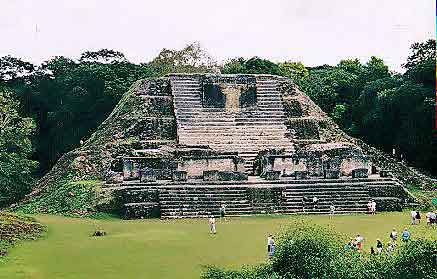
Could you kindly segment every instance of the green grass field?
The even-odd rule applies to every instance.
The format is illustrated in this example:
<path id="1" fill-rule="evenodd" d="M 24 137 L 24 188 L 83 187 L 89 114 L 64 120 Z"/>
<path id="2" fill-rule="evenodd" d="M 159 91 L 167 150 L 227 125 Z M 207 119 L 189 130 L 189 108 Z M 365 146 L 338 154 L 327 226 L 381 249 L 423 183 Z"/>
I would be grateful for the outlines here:
<path id="1" fill-rule="evenodd" d="M 282 227 L 297 219 L 334 227 L 339 233 L 351 236 L 361 233 L 365 238 L 365 249 L 370 249 L 378 237 L 386 241 L 393 226 L 400 232 L 405 226 L 411 229 L 412 237 L 431 237 L 437 239 L 437 229 L 427 228 L 425 223 L 415 226 L 409 226 L 409 212 L 402 213 L 384 213 L 374 216 L 360 215 L 336 216 L 331 220 L 326 216 L 290 216 L 250 217 L 232 218 L 225 222 L 217 222 L 218 235 L 209 235 L 207 221 L 203 219 L 191 220 L 144 220 L 124 221 L 116 219 L 101 220 L 68 218 L 44 215 L 35 217 L 41 222 L 49 226 L 47 234 L 40 240 L 23 242 L 11 250 L 6 260 L 0 264 L 0 277 L 9 279 L 22 278 L 42 279 L 61 278 L 65 279 L 94 278 L 199 278 L 203 265 L 214 265 L 237 268 L 245 264 L 257 264 L 266 260 L 265 251 L 266 234 L 280 231 Z M 89 237 L 97 229 L 103 229 L 109 234 L 104 237 Z"/>

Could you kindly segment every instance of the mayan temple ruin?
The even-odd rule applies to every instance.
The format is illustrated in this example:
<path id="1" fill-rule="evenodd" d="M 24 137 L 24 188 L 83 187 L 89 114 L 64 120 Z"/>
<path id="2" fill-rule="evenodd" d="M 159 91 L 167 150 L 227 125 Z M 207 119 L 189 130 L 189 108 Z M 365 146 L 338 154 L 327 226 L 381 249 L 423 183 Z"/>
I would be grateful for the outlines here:
<path id="1" fill-rule="evenodd" d="M 137 218 L 158 217 L 165 218 L 202 217 L 212 214 L 218 214 L 221 206 L 225 206 L 228 215 L 241 215 L 283 213 L 327 213 L 332 203 L 340 213 L 353 213 L 366 212 L 369 199 L 376 199 L 381 207 L 397 211 L 408 198 L 401 182 L 380 166 L 375 165 L 364 151 L 337 128 L 333 121 L 287 78 L 269 75 L 171 74 L 162 78 L 145 80 L 137 82 L 102 126 L 100 130 L 106 131 L 104 135 L 97 133 L 89 140 L 95 144 L 101 139 L 111 138 L 112 142 L 102 143 L 105 147 L 99 156 L 100 160 L 108 163 L 96 168 L 105 174 L 106 181 L 105 188 L 121 205 L 124 218 Z M 76 164 L 90 165 L 87 158 L 98 152 L 84 147 L 75 160 Z M 319 200 L 317 208 L 310 202 L 315 196 Z"/>

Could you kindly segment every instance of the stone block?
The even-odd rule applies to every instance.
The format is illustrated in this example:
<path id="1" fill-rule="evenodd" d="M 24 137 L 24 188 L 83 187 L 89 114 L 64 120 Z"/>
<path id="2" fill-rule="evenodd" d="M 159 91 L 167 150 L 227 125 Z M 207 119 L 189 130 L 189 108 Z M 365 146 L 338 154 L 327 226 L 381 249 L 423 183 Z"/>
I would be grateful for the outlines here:
<path id="1" fill-rule="evenodd" d="M 125 204 L 124 207 L 123 217 L 126 219 L 151 218 L 159 218 L 161 214 L 160 211 L 160 207 L 159 203 L 150 203 L 146 202 L 144 203 L 135 203 Z"/>
<path id="2" fill-rule="evenodd" d="M 265 173 L 265 177 L 263 177 L 267 180 L 279 180 L 281 173 L 280 171 L 269 171 Z"/>
<path id="3" fill-rule="evenodd" d="M 174 170 L 172 174 L 172 180 L 175 181 L 187 181 L 187 172 L 185 171 L 180 171 Z"/>
<path id="4" fill-rule="evenodd" d="M 203 180 L 206 181 L 244 181 L 248 179 L 248 175 L 244 173 L 239 172 L 225 171 L 211 170 L 207 170 L 209 171 L 203 171 Z"/>
<path id="5" fill-rule="evenodd" d="M 387 170 L 380 170 L 379 173 L 380 177 L 391 177 L 391 175 L 389 171 Z"/>
<path id="6" fill-rule="evenodd" d="M 367 178 L 368 176 L 368 169 L 362 168 L 358 168 L 360 169 L 353 169 L 352 172 L 352 178 Z"/>
<path id="7" fill-rule="evenodd" d="M 307 179 L 308 177 L 308 171 L 296 171 L 295 174 L 295 178 L 296 180 Z"/>
<path id="8" fill-rule="evenodd" d="M 155 182 L 157 179 L 156 172 L 152 169 L 142 169 L 140 173 L 140 182 Z"/>
<path id="9" fill-rule="evenodd" d="M 325 170 L 324 173 L 324 178 L 329 179 L 336 179 L 340 177 L 340 171 L 338 170 Z"/>

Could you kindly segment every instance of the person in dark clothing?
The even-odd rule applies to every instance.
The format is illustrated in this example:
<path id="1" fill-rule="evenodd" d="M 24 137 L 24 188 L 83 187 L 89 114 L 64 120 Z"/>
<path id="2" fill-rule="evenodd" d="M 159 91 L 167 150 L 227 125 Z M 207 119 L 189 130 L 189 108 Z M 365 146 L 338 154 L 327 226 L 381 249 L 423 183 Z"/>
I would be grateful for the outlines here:
<path id="1" fill-rule="evenodd" d="M 378 253 L 378 254 L 382 253 L 383 247 L 383 245 L 380 239 L 377 239 L 377 243 L 376 246 Z"/>

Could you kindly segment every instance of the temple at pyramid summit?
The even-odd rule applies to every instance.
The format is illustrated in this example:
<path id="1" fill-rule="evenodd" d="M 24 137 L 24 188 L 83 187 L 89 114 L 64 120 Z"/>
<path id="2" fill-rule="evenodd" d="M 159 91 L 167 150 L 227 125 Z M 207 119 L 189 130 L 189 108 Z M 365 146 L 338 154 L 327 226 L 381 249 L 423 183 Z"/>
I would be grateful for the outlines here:
<path id="1" fill-rule="evenodd" d="M 343 133 L 323 111 L 289 79 L 270 75 L 172 74 L 160 78 L 136 82 L 132 90 L 132 95 L 142 115 L 132 123 L 125 119 L 132 114 L 126 113 L 123 122 L 130 122 L 119 137 L 135 138 L 135 143 L 115 156 L 107 176 L 106 189 L 112 193 L 122 205 L 123 215 L 127 218 L 144 218 L 153 217 L 170 218 L 201 217 L 218 214 L 221 207 L 225 208 L 228 215 L 328 213 L 330 206 L 334 205 L 338 213 L 366 213 L 369 200 L 375 200 L 380 210 L 400 210 L 410 197 L 397 177 L 382 165 L 372 161 L 372 157 L 352 138 Z M 113 113 L 112 118 L 123 118 Z M 317 204 L 312 202 L 316 196 Z"/>

